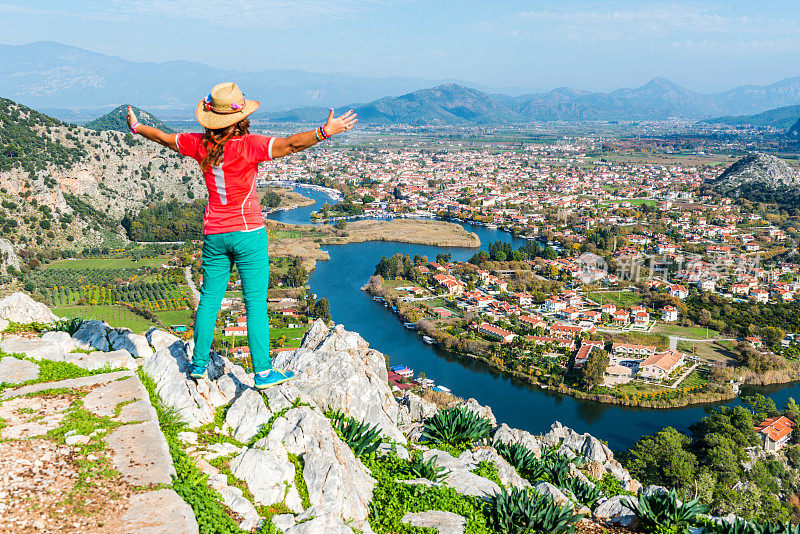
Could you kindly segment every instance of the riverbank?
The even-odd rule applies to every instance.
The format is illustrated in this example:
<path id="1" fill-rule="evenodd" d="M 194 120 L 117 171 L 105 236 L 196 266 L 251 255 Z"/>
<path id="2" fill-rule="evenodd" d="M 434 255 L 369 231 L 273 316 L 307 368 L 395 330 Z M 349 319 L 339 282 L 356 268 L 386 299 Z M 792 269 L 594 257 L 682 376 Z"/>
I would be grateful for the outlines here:
<path id="1" fill-rule="evenodd" d="M 664 387 L 636 388 L 617 393 L 604 386 L 597 386 L 591 392 L 573 387 L 568 383 L 574 382 L 574 376 L 562 369 L 568 369 L 569 353 L 565 352 L 560 358 L 561 370 L 553 371 L 554 359 L 547 357 L 521 364 L 524 370 L 513 369 L 509 364 L 508 358 L 503 355 L 504 345 L 463 335 L 470 326 L 462 320 L 457 318 L 435 320 L 423 319 L 420 315 L 420 308 L 412 303 L 406 303 L 392 290 L 383 285 L 377 286 L 369 282 L 360 289 L 374 297 L 379 297 L 396 311 L 396 316 L 404 323 L 415 323 L 420 334 L 433 339 L 439 349 L 459 359 L 464 358 L 479 362 L 489 368 L 533 386 L 560 394 L 604 404 L 657 409 L 675 408 L 706 404 L 735 399 L 739 390 L 726 382 L 713 382 L 704 380 L 673 389 Z"/>
<path id="2" fill-rule="evenodd" d="M 265 221 L 270 238 L 269 249 L 271 257 L 299 257 L 308 271 L 314 270 L 317 261 L 326 261 L 330 259 L 329 254 L 320 247 L 324 245 L 341 245 L 373 241 L 394 242 L 442 247 L 479 248 L 481 243 L 477 235 L 467 231 L 459 225 L 442 221 L 396 219 L 387 221 L 364 220 L 348 223 L 343 231 L 328 225 L 299 225 L 283 223 L 271 220 Z"/>
<path id="3" fill-rule="evenodd" d="M 271 213 L 279 211 L 288 211 L 297 208 L 306 207 L 315 204 L 314 200 L 294 191 L 290 188 L 281 187 L 277 188 L 273 187 L 271 190 L 277 193 L 280 197 L 280 202 L 277 207 L 265 209 L 265 213 Z M 263 190 L 259 196 L 259 197 L 263 196 Z"/>

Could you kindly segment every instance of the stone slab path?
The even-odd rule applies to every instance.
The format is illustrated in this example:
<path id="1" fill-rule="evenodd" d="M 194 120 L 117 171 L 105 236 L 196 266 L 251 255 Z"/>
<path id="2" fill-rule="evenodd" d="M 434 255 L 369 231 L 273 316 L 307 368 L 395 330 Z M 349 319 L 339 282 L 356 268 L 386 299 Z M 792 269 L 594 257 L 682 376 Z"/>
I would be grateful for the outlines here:
<path id="1" fill-rule="evenodd" d="M 160 430 L 155 410 L 150 403 L 148 393 L 136 375 L 129 370 L 78 378 L 4 389 L 0 398 L 0 532 L 71 532 L 150 534 L 196 534 L 198 526 L 191 508 L 170 486 L 175 471 L 166 440 Z M 1 370 L 8 369 L 21 373 L 18 362 L 31 363 L 5 356 Z"/>

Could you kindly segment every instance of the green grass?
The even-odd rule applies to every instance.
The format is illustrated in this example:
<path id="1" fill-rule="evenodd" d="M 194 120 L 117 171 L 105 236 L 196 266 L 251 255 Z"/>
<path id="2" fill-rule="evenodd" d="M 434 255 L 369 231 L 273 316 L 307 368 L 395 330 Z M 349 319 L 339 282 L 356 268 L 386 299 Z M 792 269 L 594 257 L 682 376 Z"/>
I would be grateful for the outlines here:
<path id="1" fill-rule="evenodd" d="M 39 366 L 39 377 L 19 384 L 15 384 L 0 382 L 0 390 L 19 387 L 32 384 L 50 382 L 83 377 L 117 371 L 122 369 L 114 369 L 107 367 L 92 371 L 83 368 L 71 363 L 54 361 L 44 359 L 39 361 L 26 357 L 20 354 L 7 354 L 0 351 L 0 360 L 6 357 L 11 356 L 33 362 Z"/>
<path id="2" fill-rule="evenodd" d="M 157 267 L 168 261 L 164 258 L 146 258 L 136 261 L 130 258 L 87 258 L 83 259 L 70 259 L 57 261 L 50 264 L 45 267 L 47 269 L 94 269 L 125 268 Z"/>
<path id="3" fill-rule="evenodd" d="M 619 307 L 628 308 L 641 302 L 643 297 L 639 294 L 631 291 L 623 290 L 621 291 L 593 292 L 588 294 L 588 298 L 598 303 L 598 304 L 612 302 Z"/>
<path id="4" fill-rule="evenodd" d="M 52 310 L 55 314 L 61 317 L 69 317 L 80 316 L 85 320 L 96 319 L 105 321 L 113 327 L 123 327 L 131 329 L 134 333 L 143 333 L 153 326 L 157 326 L 152 322 L 135 314 L 125 307 L 112 305 L 97 305 L 93 306 L 75 306 L 57 307 Z M 175 313 L 173 312 L 162 312 L 165 313 Z"/>
<path id="5" fill-rule="evenodd" d="M 678 387 L 692 387 L 703 386 L 709 382 L 703 377 L 701 372 L 697 369 L 695 369 L 684 379 Z"/>
<path id="6" fill-rule="evenodd" d="M 270 340 L 277 339 L 282 335 L 286 336 L 287 341 L 282 347 L 289 348 L 299 348 L 303 336 L 309 328 L 302 326 L 301 327 L 292 329 L 288 328 L 282 328 L 270 327 Z"/>
<path id="7" fill-rule="evenodd" d="M 683 327 L 675 325 L 658 325 L 655 330 L 655 332 L 664 334 L 693 339 L 706 339 L 706 328 L 701 326 L 687 327 Z M 712 329 L 708 329 L 708 338 L 712 339 L 720 336 L 719 332 Z"/>
<path id="8" fill-rule="evenodd" d="M 154 312 L 156 316 L 158 316 L 165 325 L 182 324 L 187 325 L 191 324 L 191 310 L 179 310 L 175 311 Z"/>

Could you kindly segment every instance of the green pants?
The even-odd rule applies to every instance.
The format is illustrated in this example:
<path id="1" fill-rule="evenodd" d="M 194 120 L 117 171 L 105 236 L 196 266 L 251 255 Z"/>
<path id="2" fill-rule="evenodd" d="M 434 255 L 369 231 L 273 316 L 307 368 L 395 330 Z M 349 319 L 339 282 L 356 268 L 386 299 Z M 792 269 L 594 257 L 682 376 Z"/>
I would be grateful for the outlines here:
<path id="1" fill-rule="evenodd" d="M 208 364 L 217 316 L 229 282 L 232 266 L 237 265 L 241 280 L 247 316 L 247 334 L 254 372 L 264 371 L 273 367 L 269 352 L 269 324 L 267 310 L 267 295 L 269 274 L 268 253 L 268 238 L 264 228 L 248 232 L 239 231 L 204 236 L 202 265 L 203 277 L 200 300 L 195 317 L 194 338 L 195 343 L 193 361 L 195 365 L 204 366 Z"/>

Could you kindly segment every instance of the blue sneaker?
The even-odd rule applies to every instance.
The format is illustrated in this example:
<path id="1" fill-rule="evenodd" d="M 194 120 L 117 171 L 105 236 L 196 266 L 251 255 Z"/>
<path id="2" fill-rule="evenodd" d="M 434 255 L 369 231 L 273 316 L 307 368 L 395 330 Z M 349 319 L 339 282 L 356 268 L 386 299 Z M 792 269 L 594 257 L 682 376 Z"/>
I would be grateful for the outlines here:
<path id="1" fill-rule="evenodd" d="M 203 379 L 207 377 L 207 373 L 206 366 L 193 365 L 190 373 L 190 377 L 196 380 Z"/>
<path id="2" fill-rule="evenodd" d="M 284 371 L 273 368 L 269 370 L 256 373 L 254 377 L 255 381 L 255 387 L 259 390 L 263 390 L 286 382 L 294 378 L 294 371 Z"/>

